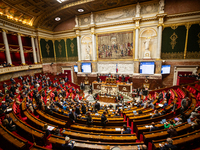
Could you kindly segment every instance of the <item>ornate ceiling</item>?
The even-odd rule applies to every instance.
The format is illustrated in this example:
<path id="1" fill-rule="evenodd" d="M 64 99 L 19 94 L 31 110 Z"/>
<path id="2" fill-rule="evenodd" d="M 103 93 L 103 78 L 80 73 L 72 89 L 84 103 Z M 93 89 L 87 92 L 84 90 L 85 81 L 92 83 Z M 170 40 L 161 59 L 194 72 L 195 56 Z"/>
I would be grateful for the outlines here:
<path id="1" fill-rule="evenodd" d="M 143 3 L 141 2 L 150 1 L 152 0 L 66 0 L 65 2 L 61 3 L 60 3 L 56 0 L 0 0 L 0 15 L 5 18 L 20 22 L 24 24 L 45 29 L 52 30 L 59 24 L 69 19 L 74 17 L 76 15 L 80 15 L 92 12 L 94 12 L 107 9 L 114 8 L 127 5 L 134 4 L 138 2 Z M 77 11 L 80 7 L 81 8 L 85 10 L 83 13 L 81 13 Z M 56 16 L 57 17 L 61 17 L 61 21 L 55 21 Z"/>

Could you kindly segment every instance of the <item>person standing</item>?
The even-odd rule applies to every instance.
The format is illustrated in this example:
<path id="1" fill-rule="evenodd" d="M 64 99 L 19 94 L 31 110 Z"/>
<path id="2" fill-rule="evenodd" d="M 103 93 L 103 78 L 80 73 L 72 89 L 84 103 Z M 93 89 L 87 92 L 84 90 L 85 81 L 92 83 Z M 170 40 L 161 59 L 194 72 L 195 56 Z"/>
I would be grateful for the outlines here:
<path id="1" fill-rule="evenodd" d="M 106 115 L 106 111 L 104 111 L 101 117 L 101 124 L 104 128 L 105 127 L 108 121 Z"/>

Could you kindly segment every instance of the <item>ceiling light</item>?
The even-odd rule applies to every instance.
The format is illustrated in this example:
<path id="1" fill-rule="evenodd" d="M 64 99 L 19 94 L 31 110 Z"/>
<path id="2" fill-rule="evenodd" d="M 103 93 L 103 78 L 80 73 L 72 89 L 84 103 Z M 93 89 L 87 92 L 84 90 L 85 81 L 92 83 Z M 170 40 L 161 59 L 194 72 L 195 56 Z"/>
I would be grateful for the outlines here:
<path id="1" fill-rule="evenodd" d="M 78 12 L 84 12 L 84 9 L 78 9 Z"/>
<path id="2" fill-rule="evenodd" d="M 56 0 L 60 3 L 61 3 L 67 0 Z"/>
<path id="3" fill-rule="evenodd" d="M 60 21 L 62 19 L 60 17 L 56 17 L 55 19 L 56 21 Z"/>

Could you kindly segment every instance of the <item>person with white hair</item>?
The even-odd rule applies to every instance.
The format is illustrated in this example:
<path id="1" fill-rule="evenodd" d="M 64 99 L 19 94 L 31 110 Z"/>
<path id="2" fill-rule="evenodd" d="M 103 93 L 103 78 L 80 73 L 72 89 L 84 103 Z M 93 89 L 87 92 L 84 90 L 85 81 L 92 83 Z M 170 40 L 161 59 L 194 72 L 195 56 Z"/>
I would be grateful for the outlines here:
<path id="1" fill-rule="evenodd" d="M 75 142 L 70 140 L 70 138 L 66 136 L 65 139 L 65 144 L 62 144 L 62 149 L 65 150 L 72 150 L 74 148 L 74 144 Z"/>
<path id="2" fill-rule="evenodd" d="M 173 140 L 171 138 L 167 138 L 167 143 L 169 143 L 165 145 L 161 144 L 160 150 L 169 150 L 169 149 L 173 150 L 177 150 L 178 149 L 176 145 L 173 145 Z"/>

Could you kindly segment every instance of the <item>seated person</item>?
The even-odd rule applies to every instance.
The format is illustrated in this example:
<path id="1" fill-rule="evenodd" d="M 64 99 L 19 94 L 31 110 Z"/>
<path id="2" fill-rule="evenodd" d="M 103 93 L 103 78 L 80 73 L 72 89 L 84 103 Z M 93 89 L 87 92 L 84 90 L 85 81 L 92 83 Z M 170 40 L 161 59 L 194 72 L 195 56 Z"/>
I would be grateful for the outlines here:
<path id="1" fill-rule="evenodd" d="M 1 89 L 0 91 L 0 97 L 3 97 L 4 95 Z"/>
<path id="2" fill-rule="evenodd" d="M 196 130 L 200 128 L 200 119 L 195 119 L 194 122 L 191 123 L 192 129 L 192 130 Z"/>
<path id="3" fill-rule="evenodd" d="M 171 125 L 175 126 L 174 122 L 171 120 L 169 122 L 165 122 L 164 125 L 164 129 L 166 129 L 170 127 Z"/>
<path id="4" fill-rule="evenodd" d="M 91 113 L 89 112 L 87 112 L 87 115 L 86 120 L 87 118 L 86 123 L 88 126 L 93 124 L 93 120 L 91 116 Z"/>
<path id="5" fill-rule="evenodd" d="M 152 127 L 150 127 L 150 132 L 153 131 L 157 130 L 158 129 L 160 128 L 156 127 L 154 122 L 152 122 Z"/>
<path id="6" fill-rule="evenodd" d="M 177 146 L 173 145 L 173 140 L 171 138 L 167 138 L 167 140 L 168 144 L 165 145 L 161 144 L 161 146 L 160 150 L 170 150 L 168 149 L 174 150 L 178 150 Z"/>
<path id="7" fill-rule="evenodd" d="M 174 121 L 176 121 L 175 124 L 176 125 L 182 124 L 183 123 L 182 118 L 179 118 Z"/>
<path id="8" fill-rule="evenodd" d="M 16 130 L 16 126 L 11 124 L 12 123 L 9 123 L 8 119 L 4 119 L 3 122 L 3 126 L 4 126 L 11 132 Z"/>
<path id="9" fill-rule="evenodd" d="M 63 137 L 60 133 L 60 129 L 56 129 L 54 135 L 58 136 Z"/>
<path id="10" fill-rule="evenodd" d="M 151 118 L 157 117 L 161 115 L 160 114 L 157 109 L 156 111 L 155 109 L 154 113 Z"/>
<path id="11" fill-rule="evenodd" d="M 4 82 L 3 87 L 4 88 L 8 86 L 6 83 L 7 82 Z"/>
<path id="12" fill-rule="evenodd" d="M 197 109 L 196 108 L 194 112 L 191 112 L 190 118 L 194 118 L 199 115 L 200 115 L 200 112 L 199 114 Z"/>
<path id="13" fill-rule="evenodd" d="M 131 134 L 131 130 L 128 126 L 128 129 L 127 127 L 124 123 L 123 128 L 121 132 L 121 134 Z"/>
<path id="14" fill-rule="evenodd" d="M 167 106 L 168 106 L 167 100 L 164 101 L 163 109 Z"/>
<path id="15" fill-rule="evenodd" d="M 65 150 L 72 150 L 74 148 L 74 144 L 75 142 L 74 141 L 70 141 L 70 138 L 66 136 L 65 139 L 65 144 L 62 144 L 62 149 Z"/>
<path id="16" fill-rule="evenodd" d="M 177 132 L 173 125 L 169 125 L 171 126 L 167 129 L 168 135 L 169 133 L 170 138 L 177 136 Z"/>

